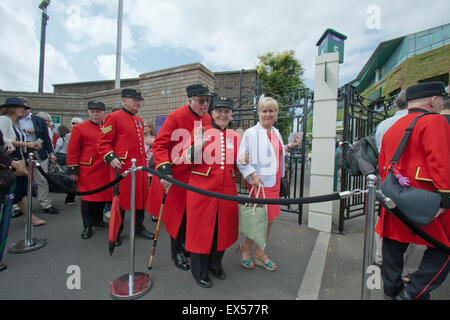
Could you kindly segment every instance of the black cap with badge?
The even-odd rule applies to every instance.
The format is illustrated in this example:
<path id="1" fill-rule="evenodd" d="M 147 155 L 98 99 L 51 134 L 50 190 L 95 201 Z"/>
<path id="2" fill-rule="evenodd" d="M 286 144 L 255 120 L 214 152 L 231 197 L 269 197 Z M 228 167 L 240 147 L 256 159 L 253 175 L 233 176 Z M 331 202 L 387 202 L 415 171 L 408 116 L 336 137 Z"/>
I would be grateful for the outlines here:
<path id="1" fill-rule="evenodd" d="M 88 110 L 93 109 L 97 109 L 105 111 L 106 110 L 105 106 L 106 105 L 99 101 L 89 101 L 88 104 Z"/>
<path id="2" fill-rule="evenodd" d="M 187 97 L 189 98 L 195 96 L 210 96 L 212 95 L 209 90 L 207 86 L 203 84 L 194 84 L 186 87 Z"/>
<path id="3" fill-rule="evenodd" d="M 135 89 L 131 89 L 127 88 L 129 89 L 123 89 L 122 92 L 122 98 L 137 98 L 141 100 L 145 100 L 142 97 L 140 90 Z"/>
<path id="4" fill-rule="evenodd" d="M 213 98 L 213 102 L 210 110 L 212 111 L 213 110 L 220 107 L 228 108 L 234 111 L 234 102 L 231 98 L 218 96 L 216 96 Z"/>

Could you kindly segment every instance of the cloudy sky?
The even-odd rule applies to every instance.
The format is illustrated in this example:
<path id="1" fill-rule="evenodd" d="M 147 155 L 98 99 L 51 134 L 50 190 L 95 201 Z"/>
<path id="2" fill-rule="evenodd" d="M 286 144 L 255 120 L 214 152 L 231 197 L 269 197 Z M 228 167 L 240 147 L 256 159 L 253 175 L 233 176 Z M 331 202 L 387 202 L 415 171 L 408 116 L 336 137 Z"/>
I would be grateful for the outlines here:
<path id="1" fill-rule="evenodd" d="M 345 46 L 345 62 L 341 65 L 340 78 L 341 85 L 354 79 L 380 42 L 448 23 L 450 19 L 447 0 L 369 0 L 318 1 L 306 0 L 124 0 L 122 78 L 136 77 L 143 73 L 195 62 L 200 62 L 212 71 L 224 71 L 254 68 L 258 62 L 258 56 L 269 51 L 280 52 L 293 49 L 304 67 L 306 85 L 313 89 L 314 81 L 314 62 L 317 55 L 316 43 L 326 28 L 332 28 L 348 36 Z M 52 0 L 48 12 L 50 18 L 47 29 L 45 76 L 45 92 L 53 92 L 52 84 L 110 79 L 115 78 L 115 61 L 118 0 Z M 38 79 L 41 14 L 38 6 L 42 0 L 1 0 L 0 5 L 0 89 L 18 91 L 37 91 Z"/>

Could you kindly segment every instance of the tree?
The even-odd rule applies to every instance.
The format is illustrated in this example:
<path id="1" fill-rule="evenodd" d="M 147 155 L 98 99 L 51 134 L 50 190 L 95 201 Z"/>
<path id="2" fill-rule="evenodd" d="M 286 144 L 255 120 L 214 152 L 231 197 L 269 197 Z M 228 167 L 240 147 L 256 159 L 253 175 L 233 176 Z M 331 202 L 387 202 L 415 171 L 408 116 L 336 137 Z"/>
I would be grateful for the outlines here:
<path id="1" fill-rule="evenodd" d="M 263 84 L 265 92 L 273 95 L 281 105 L 289 102 L 286 99 L 293 89 L 304 88 L 303 78 L 304 70 L 301 64 L 295 57 L 295 50 L 290 50 L 280 53 L 269 52 L 258 57 L 260 61 L 257 67 L 259 80 L 260 78 Z"/>
<path id="2" fill-rule="evenodd" d="M 295 50 L 290 50 L 280 53 L 269 52 L 258 57 L 259 59 L 259 63 L 257 67 L 259 80 L 260 79 L 264 87 L 264 92 L 266 96 L 271 96 L 278 100 L 279 105 L 285 105 L 291 103 L 289 97 L 294 89 L 304 88 L 303 78 L 304 70 L 301 64 L 295 56 Z M 281 115 L 275 125 L 280 131 L 284 140 L 285 140 L 286 142 L 292 126 L 292 117 L 284 118 Z"/>

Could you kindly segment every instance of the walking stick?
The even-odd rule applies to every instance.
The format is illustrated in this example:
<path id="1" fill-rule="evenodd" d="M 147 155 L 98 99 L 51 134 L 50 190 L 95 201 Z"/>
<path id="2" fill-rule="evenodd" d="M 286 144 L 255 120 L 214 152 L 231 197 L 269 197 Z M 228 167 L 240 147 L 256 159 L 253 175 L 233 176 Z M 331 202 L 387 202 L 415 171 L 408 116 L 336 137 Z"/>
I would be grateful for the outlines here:
<path id="1" fill-rule="evenodd" d="M 160 226 L 161 223 L 163 210 L 166 198 L 167 193 L 164 190 L 164 194 L 160 208 L 160 210 L 156 228 L 156 230 L 153 243 L 152 251 L 149 262 L 148 269 L 149 270 L 153 269 L 152 268 L 152 265 L 155 252 L 158 238 L 159 234 Z"/>

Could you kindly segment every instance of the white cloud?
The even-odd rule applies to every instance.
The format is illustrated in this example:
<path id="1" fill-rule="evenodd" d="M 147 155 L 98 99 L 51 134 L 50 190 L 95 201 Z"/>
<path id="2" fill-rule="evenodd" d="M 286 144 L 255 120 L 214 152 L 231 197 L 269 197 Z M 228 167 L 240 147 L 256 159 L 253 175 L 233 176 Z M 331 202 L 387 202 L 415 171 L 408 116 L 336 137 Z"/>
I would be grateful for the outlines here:
<path id="1" fill-rule="evenodd" d="M 117 38 L 117 17 L 108 17 L 103 14 L 95 14 L 87 8 L 77 5 L 71 5 L 66 8 L 64 14 L 67 18 L 64 26 L 73 42 L 69 45 L 82 49 L 78 44 L 81 43 L 85 44 L 84 48 L 93 47 L 100 47 L 105 45 L 116 46 Z M 122 49 L 125 51 L 130 51 L 134 48 L 136 44 L 133 38 L 132 32 L 124 21 L 122 28 Z M 96 1 L 102 3 L 104 1 Z"/>
<path id="2" fill-rule="evenodd" d="M 182 56 L 200 56 L 200 62 L 214 71 L 238 70 L 244 68 L 254 68 L 258 61 L 258 56 L 269 51 L 279 52 L 294 49 L 305 70 L 305 80 L 312 87 L 314 80 L 314 67 L 317 51 L 315 44 L 325 29 L 332 28 L 348 36 L 345 46 L 345 62 L 341 67 L 340 76 L 341 82 L 352 80 L 359 72 L 380 42 L 448 23 L 447 0 L 435 0 L 431 3 L 418 0 L 409 1 L 373 0 L 348 0 L 344 2 L 304 0 L 300 1 L 284 0 L 245 0 L 210 1 L 202 0 L 126 0 L 124 4 L 123 49 L 124 62 L 122 68 L 122 77 L 137 76 L 137 71 L 146 72 L 146 58 L 136 58 L 148 55 L 155 66 L 160 57 L 153 55 L 152 48 L 164 48 L 164 52 L 170 51 Z M 91 79 L 96 80 L 95 66 L 102 76 L 109 79 L 114 78 L 115 62 L 114 52 L 116 44 L 117 1 L 104 0 L 53 1 L 49 9 L 51 20 L 48 27 L 56 38 L 49 40 L 51 44 L 46 61 L 46 89 L 55 78 L 60 82 Z M 37 86 L 39 51 L 40 14 L 35 1 L 2 0 L 0 4 L 0 34 L 2 41 L 0 52 L 2 71 L 0 75 L 0 89 L 35 90 Z M 372 5 L 380 6 L 381 29 L 373 31 L 367 29 L 368 14 L 366 9 Z"/>
<path id="3" fill-rule="evenodd" d="M 97 57 L 96 65 L 99 73 L 106 79 L 115 79 L 116 69 L 116 55 L 101 55 Z M 121 78 L 133 78 L 139 76 L 139 72 L 125 62 L 122 56 L 121 63 Z"/>
<path id="4" fill-rule="evenodd" d="M 379 42 L 387 40 L 448 22 L 447 0 L 433 1 L 433 6 L 436 10 L 430 10 L 430 4 L 422 1 L 399 1 L 381 0 L 374 3 L 381 8 L 381 29 L 377 31 L 368 31 L 367 22 L 369 15 L 366 10 L 375 2 L 353 0 L 344 2 L 324 1 L 292 1 L 288 0 L 270 1 L 249 0 L 244 2 L 236 0 L 206 2 L 199 0 L 184 1 L 178 0 L 171 1 L 157 0 L 153 1 L 137 0 L 126 11 L 130 25 L 141 30 L 139 39 L 149 46 L 191 51 L 200 55 L 204 64 L 216 70 L 250 68 L 254 67 L 258 61 L 257 56 L 268 51 L 279 52 L 295 48 L 297 57 L 302 63 L 305 69 L 305 77 L 311 82 L 314 76 L 314 67 L 317 50 L 315 44 L 325 30 L 330 27 L 347 35 L 345 64 L 341 66 L 341 79 L 351 80 L 357 75 Z"/>
<path id="5" fill-rule="evenodd" d="M 0 61 L 2 61 L 2 68 L 0 76 L 0 87 L 3 90 L 20 91 L 37 91 L 38 83 L 40 48 L 40 41 L 36 27 L 40 26 L 39 15 L 35 15 L 36 11 L 30 2 L 3 1 L 0 4 L 0 37 L 2 41 L 0 48 Z M 73 69 L 69 64 L 63 54 L 51 45 L 46 45 L 46 54 L 44 74 L 44 91 L 53 91 L 51 84 L 56 81 L 63 82 L 76 81 L 77 78 Z"/>

